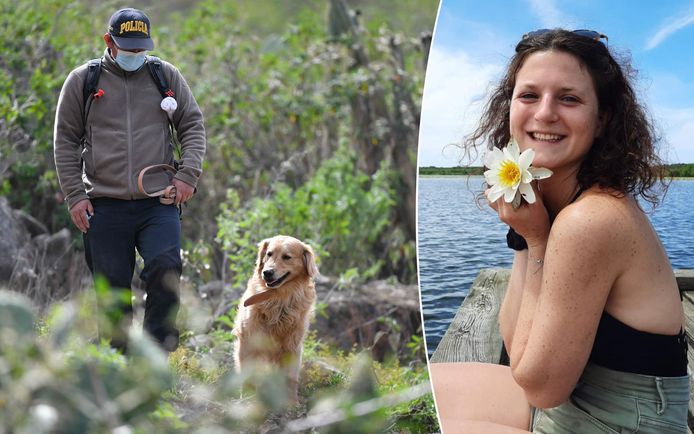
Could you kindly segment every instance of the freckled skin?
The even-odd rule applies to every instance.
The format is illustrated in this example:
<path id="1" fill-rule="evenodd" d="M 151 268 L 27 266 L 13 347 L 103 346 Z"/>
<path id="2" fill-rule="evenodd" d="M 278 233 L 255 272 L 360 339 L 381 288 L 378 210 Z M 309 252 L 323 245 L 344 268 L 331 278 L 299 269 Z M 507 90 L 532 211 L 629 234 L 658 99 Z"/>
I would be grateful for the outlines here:
<path id="1" fill-rule="evenodd" d="M 556 217 L 544 242 L 535 234 L 527 234 L 535 241 L 528 251 L 516 253 L 512 273 L 512 280 L 500 317 L 501 327 L 510 356 L 512 376 L 524 390 L 531 404 L 541 407 L 557 405 L 567 399 L 584 368 L 591 350 L 600 316 L 604 310 L 633 328 L 653 333 L 672 335 L 679 333 L 683 323 L 683 316 L 676 283 L 668 260 L 663 248 L 647 218 L 633 198 L 616 196 L 613 192 L 594 187 L 581 194 L 578 200 L 562 208 Z M 528 257 L 544 257 L 544 267 L 536 274 L 530 271 Z M 518 215 L 507 218 L 522 236 L 525 228 Z M 622 246 L 634 246 L 626 250 Z M 515 310 L 509 313 L 509 306 Z"/>

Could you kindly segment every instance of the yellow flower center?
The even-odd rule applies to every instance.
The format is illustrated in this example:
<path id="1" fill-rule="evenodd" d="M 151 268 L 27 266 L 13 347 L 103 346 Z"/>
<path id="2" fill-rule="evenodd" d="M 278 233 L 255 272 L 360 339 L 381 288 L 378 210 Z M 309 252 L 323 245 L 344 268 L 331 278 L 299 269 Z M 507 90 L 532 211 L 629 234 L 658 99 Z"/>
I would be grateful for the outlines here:
<path id="1" fill-rule="evenodd" d="M 499 171 L 499 178 L 502 184 L 506 187 L 512 186 L 520 181 L 521 174 L 519 166 L 513 161 L 505 160 L 507 161 L 502 162 L 501 167 Z"/>

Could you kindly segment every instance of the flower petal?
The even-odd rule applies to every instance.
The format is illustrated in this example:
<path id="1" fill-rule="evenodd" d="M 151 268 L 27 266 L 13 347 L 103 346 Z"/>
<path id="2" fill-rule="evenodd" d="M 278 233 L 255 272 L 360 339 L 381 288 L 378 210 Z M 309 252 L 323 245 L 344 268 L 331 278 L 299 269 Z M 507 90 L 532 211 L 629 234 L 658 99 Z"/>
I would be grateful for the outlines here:
<path id="1" fill-rule="evenodd" d="M 535 153 L 533 149 L 527 149 L 520 154 L 518 161 L 518 163 L 520 167 L 523 171 L 527 170 L 530 166 L 534 158 Z"/>
<path id="2" fill-rule="evenodd" d="M 495 202 L 497 200 L 501 197 L 502 197 L 506 189 L 497 185 L 491 188 L 487 195 L 488 200 L 491 202 Z"/>
<path id="3" fill-rule="evenodd" d="M 516 193 L 516 188 L 507 188 L 504 193 L 504 201 L 508 203 L 511 203 Z"/>
<path id="4" fill-rule="evenodd" d="M 503 149 L 504 156 L 504 160 L 513 161 L 513 162 L 517 162 L 517 158 L 514 157 L 513 150 L 507 147 Z"/>
<path id="5" fill-rule="evenodd" d="M 529 170 L 535 180 L 544 179 L 549 177 L 554 173 L 549 169 L 539 167 L 530 167 Z"/>
<path id="6" fill-rule="evenodd" d="M 490 187 L 499 183 L 498 172 L 497 170 L 488 170 L 484 172 L 485 181 Z"/>
<path id="7" fill-rule="evenodd" d="M 513 160 L 517 162 L 519 159 L 520 153 L 519 146 L 515 140 L 516 139 L 512 139 L 505 149 L 506 150 L 507 150 Z"/>
<path id="8" fill-rule="evenodd" d="M 504 153 L 498 148 L 494 147 L 491 152 L 486 155 L 485 160 L 485 166 L 491 169 L 497 169 L 505 159 Z"/>
<path id="9" fill-rule="evenodd" d="M 491 150 L 484 155 L 483 162 L 484 166 L 488 168 L 491 168 L 495 161 L 493 150 Z"/>
<path id="10" fill-rule="evenodd" d="M 529 184 L 521 184 L 519 190 L 521 194 L 526 201 L 531 204 L 535 202 L 536 200 L 536 196 L 531 185 Z"/>
<path id="11" fill-rule="evenodd" d="M 525 184 L 531 183 L 533 179 L 534 179 L 530 171 L 528 170 L 524 170 L 521 174 L 521 182 Z"/>

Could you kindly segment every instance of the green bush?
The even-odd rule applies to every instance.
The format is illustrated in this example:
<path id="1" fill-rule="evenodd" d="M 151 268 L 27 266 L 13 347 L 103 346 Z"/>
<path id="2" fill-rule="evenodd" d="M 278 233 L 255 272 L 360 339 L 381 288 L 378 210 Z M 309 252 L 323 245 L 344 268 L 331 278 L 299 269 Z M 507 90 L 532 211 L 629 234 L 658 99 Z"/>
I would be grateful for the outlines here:
<path id="1" fill-rule="evenodd" d="M 69 70 L 79 63 L 78 57 L 80 52 L 85 53 L 93 37 L 91 24 L 82 17 L 91 16 L 83 5 L 66 0 L 9 1 L 0 0 L 0 101 L 0 178 L 2 182 L 2 193 L 7 196 L 15 207 L 20 207 L 53 228 L 67 225 L 70 217 L 64 212 L 53 161 L 53 124 L 58 93 Z"/>
<path id="2" fill-rule="evenodd" d="M 51 315 L 38 321 L 30 301 L 20 294 L 0 290 L 0 434 L 37 434 L 63 432 L 74 434 L 129 433 L 165 434 L 199 432 L 254 432 L 274 424 L 280 428 L 291 423 L 319 427 L 324 432 L 432 432 L 437 430 L 432 398 L 426 387 L 428 379 L 425 362 L 417 362 L 402 367 L 396 359 L 383 364 L 373 362 L 364 354 L 339 352 L 319 341 L 313 332 L 305 342 L 304 363 L 300 392 L 302 398 L 299 407 L 289 407 L 284 377 L 280 372 L 257 369 L 237 373 L 229 367 L 228 341 L 217 342 L 220 348 L 208 348 L 199 352 L 182 347 L 167 357 L 157 345 L 140 333 L 131 330 L 127 357 L 104 345 L 88 344 L 90 325 L 98 321 L 86 301 L 56 305 Z M 403 399 L 387 400 L 414 388 L 419 391 Z M 310 418 L 316 414 L 326 414 L 318 425 Z M 356 417 L 357 408 L 364 414 Z"/>
<path id="3" fill-rule="evenodd" d="M 342 244 L 344 228 L 327 227 L 328 236 L 308 235 L 324 249 L 325 271 L 358 269 L 365 276 L 392 275 L 409 282 L 414 281 L 413 207 L 403 212 L 402 203 L 414 203 L 414 185 L 402 183 L 404 172 L 413 177 L 418 114 L 423 78 L 421 46 L 417 39 L 394 32 L 377 6 L 363 3 L 355 38 L 334 35 L 328 12 L 332 1 L 313 1 L 298 7 L 278 7 L 273 1 L 254 2 L 231 0 L 206 0 L 192 6 L 186 1 L 175 2 L 170 9 L 152 4 L 156 46 L 153 53 L 176 65 L 183 72 L 205 116 L 208 148 L 198 192 L 183 212 L 184 248 L 192 254 L 186 259 L 196 267 L 194 279 L 199 283 L 218 276 L 222 265 L 222 254 L 208 237 L 217 231 L 219 203 L 227 200 L 226 191 L 233 188 L 240 202 L 234 208 L 252 209 L 255 198 L 291 196 L 298 201 L 313 192 L 302 186 L 314 177 L 320 166 L 345 146 L 356 150 L 352 162 L 377 184 L 390 199 L 371 198 L 381 210 L 389 199 L 398 206 L 387 205 L 393 229 L 380 234 L 381 217 L 360 228 L 368 242 L 362 245 Z M 84 1 L 48 0 L 15 3 L 1 0 L 2 20 L 0 37 L 0 190 L 14 208 L 21 208 L 47 225 L 51 232 L 72 225 L 63 204 L 53 163 L 52 144 L 53 122 L 59 89 L 70 70 L 103 52 L 102 34 L 113 7 L 110 3 L 93 6 Z M 428 14 L 432 26 L 436 3 L 416 18 L 406 16 L 406 11 L 421 9 L 412 1 L 400 2 L 392 22 L 402 22 L 410 33 L 414 27 L 431 28 L 420 24 Z M 306 213 L 339 211 L 340 207 L 353 207 L 351 193 L 332 188 L 339 206 L 315 206 Z M 252 24 L 261 19 L 283 23 L 277 31 L 259 30 Z M 343 257 L 346 251 L 373 257 L 369 267 Z M 395 156 L 408 156 L 410 164 L 395 161 Z M 355 189 L 365 188 L 355 172 Z M 333 215 L 325 215 L 326 225 L 332 225 Z M 357 57 L 354 46 L 363 48 Z M 285 230 L 294 229 L 289 220 Z"/>
<path id="4" fill-rule="evenodd" d="M 166 356 L 146 337 L 136 333 L 130 335 L 131 354 L 127 364 L 124 357 L 107 348 L 84 344 L 74 340 L 78 317 L 75 304 L 67 304 L 58 308 L 51 319 L 48 332 L 42 337 L 37 336 L 34 326 L 35 318 L 30 301 L 17 293 L 0 291 L 0 395 L 0 433 L 32 433 L 65 432 L 74 433 L 109 432 L 113 429 L 146 423 L 164 391 L 171 387 L 171 374 L 167 367 Z"/>
<path id="5" fill-rule="evenodd" d="M 303 240 L 312 245 L 320 261 L 319 267 L 324 274 L 339 275 L 355 269 L 362 278 L 376 278 L 384 268 L 391 272 L 393 262 L 402 259 L 385 254 L 375 256 L 374 251 L 383 251 L 389 240 L 398 235 L 391 225 L 396 197 L 390 179 L 392 173 L 385 165 L 370 178 L 356 168 L 356 155 L 350 148 L 341 148 L 332 159 L 324 162 L 309 181 L 295 190 L 286 185 L 276 186 L 274 195 L 264 198 L 255 198 L 242 207 L 238 195 L 234 190 L 229 191 L 228 201 L 222 204 L 217 223 L 219 228 L 217 237 L 235 274 L 232 278 L 233 285 L 242 286 L 252 273 L 258 243 L 265 238 L 280 234 L 289 235 Z M 406 259 L 414 265 L 414 254 Z"/>

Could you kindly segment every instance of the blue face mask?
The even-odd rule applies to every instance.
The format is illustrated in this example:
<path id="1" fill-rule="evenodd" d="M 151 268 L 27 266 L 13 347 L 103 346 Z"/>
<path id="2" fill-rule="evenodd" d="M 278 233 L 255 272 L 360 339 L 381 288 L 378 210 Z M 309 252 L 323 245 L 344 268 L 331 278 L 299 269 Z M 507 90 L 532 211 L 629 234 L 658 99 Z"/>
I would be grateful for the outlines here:
<path id="1" fill-rule="evenodd" d="M 146 56 L 146 51 L 136 52 L 138 53 L 119 50 L 115 59 L 115 60 L 122 69 L 126 71 L 135 71 L 139 69 L 145 62 Z"/>

